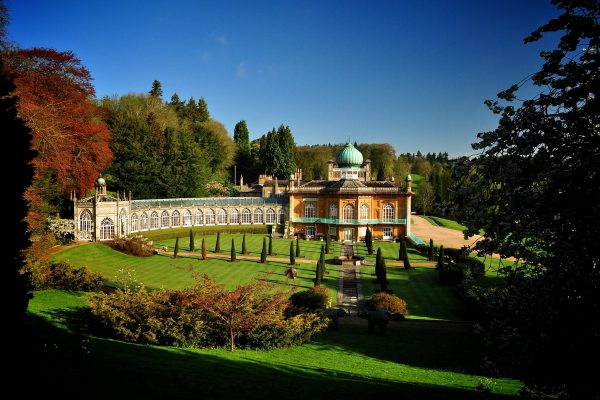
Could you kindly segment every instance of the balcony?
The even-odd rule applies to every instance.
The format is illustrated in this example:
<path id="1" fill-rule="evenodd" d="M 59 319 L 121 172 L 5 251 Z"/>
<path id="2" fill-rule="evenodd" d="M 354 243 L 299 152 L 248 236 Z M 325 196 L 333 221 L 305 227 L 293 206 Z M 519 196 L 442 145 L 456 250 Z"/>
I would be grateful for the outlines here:
<path id="1" fill-rule="evenodd" d="M 334 225 L 346 225 L 350 226 L 359 225 L 375 225 L 382 224 L 393 225 L 397 224 L 404 225 L 406 224 L 406 219 L 359 219 L 343 220 L 335 218 L 308 218 L 300 217 L 298 218 L 292 218 L 292 223 L 309 223 L 311 224 L 316 223 Z"/>

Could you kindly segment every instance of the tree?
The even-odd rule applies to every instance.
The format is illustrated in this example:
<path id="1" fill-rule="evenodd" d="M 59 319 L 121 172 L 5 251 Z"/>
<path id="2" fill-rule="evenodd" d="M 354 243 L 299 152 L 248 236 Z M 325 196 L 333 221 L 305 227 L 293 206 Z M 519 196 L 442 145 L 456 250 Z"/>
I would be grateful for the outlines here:
<path id="1" fill-rule="evenodd" d="M 321 246 L 320 254 L 319 258 L 320 268 L 321 277 L 320 280 L 322 281 L 324 280 L 324 276 L 327 272 L 325 263 L 324 259 L 325 251 L 324 246 Z"/>
<path id="2" fill-rule="evenodd" d="M 265 264 L 267 261 L 267 249 L 266 238 L 263 238 L 263 244 L 262 248 L 261 255 L 260 263 Z"/>
<path id="3" fill-rule="evenodd" d="M 10 76 L 5 69 L 4 59 L 0 56 L 0 124 L 7 140 L 6 145 L 11 153 L 10 160 L 6 158 L 4 170 L 9 171 L 4 182 L 4 196 L 5 206 L 10 210 L 5 217 L 5 229 L 12 234 L 5 236 L 7 242 L 3 254 L 1 279 L 3 283 L 3 302 L 9 320 L 8 324 L 12 324 L 21 318 L 27 308 L 28 302 L 31 297 L 31 286 L 28 282 L 27 276 L 19 272 L 23 265 L 23 251 L 30 245 L 29 236 L 25 219 L 27 212 L 27 205 L 23 196 L 27 187 L 31 184 L 34 173 L 31 163 L 35 155 L 34 151 L 30 149 L 32 134 L 23 120 L 18 117 L 17 112 L 18 98 L 10 93 L 14 92 L 15 88 Z M 7 14 L 4 4 L 0 3 L 0 41 L 4 42 L 5 26 Z"/>
<path id="4" fill-rule="evenodd" d="M 207 253 L 205 239 L 203 236 L 201 250 L 202 256 L 202 260 L 206 260 L 207 258 Z"/>
<path id="5" fill-rule="evenodd" d="M 419 184 L 418 193 L 416 197 L 416 201 L 422 212 L 425 216 L 433 204 L 434 198 L 434 194 L 431 183 L 426 180 L 424 180 Z"/>
<path id="6" fill-rule="evenodd" d="M 410 261 L 408 255 L 408 248 L 407 241 L 405 236 L 402 236 L 401 241 L 402 239 L 403 247 L 403 265 L 405 269 L 409 269 L 411 268 Z"/>
<path id="7" fill-rule="evenodd" d="M 217 232 L 215 247 L 214 253 L 219 253 L 221 252 L 220 245 L 220 232 Z"/>
<path id="8" fill-rule="evenodd" d="M 294 242 L 292 241 L 290 241 L 290 248 L 289 252 L 290 261 L 290 265 L 293 266 L 295 265 L 295 257 L 294 246 Z"/>
<path id="9" fill-rule="evenodd" d="M 176 240 L 174 248 L 174 258 L 176 258 L 178 257 L 179 247 L 179 237 L 176 237 Z"/>
<path id="10" fill-rule="evenodd" d="M 462 160 L 457 195 L 461 222 L 468 227 L 468 236 L 484 230 L 484 239 L 477 242 L 476 249 L 487 254 L 495 252 L 504 257 L 513 256 L 521 261 L 508 269 L 506 296 L 490 311 L 491 321 L 484 326 L 484 335 L 489 344 L 485 354 L 502 370 L 509 370 L 523 379 L 531 387 L 573 398 L 591 398 L 598 394 L 594 374 L 578 360 L 582 354 L 597 354 L 600 325 L 590 322 L 590 316 L 599 314 L 600 256 L 597 250 L 597 239 L 600 235 L 600 208 L 596 205 L 600 195 L 600 149 L 598 139 L 600 121 L 598 89 L 599 85 L 600 3 L 586 0 L 554 0 L 561 14 L 536 30 L 525 39 L 525 43 L 535 42 L 547 34 L 557 33 L 561 35 L 556 49 L 540 52 L 544 64 L 530 79 L 540 93 L 529 99 L 517 99 L 516 93 L 526 80 L 498 94 L 499 101 L 486 101 L 492 112 L 500 115 L 497 129 L 477 134 L 479 141 L 472 146 L 481 152 L 471 160 Z M 569 365 L 556 371 L 555 365 Z"/>
<path id="11" fill-rule="evenodd" d="M 152 84 L 152 89 L 148 92 L 150 95 L 151 96 L 159 98 L 162 98 L 163 93 L 162 88 L 160 81 L 156 80 L 154 80 Z"/>
<path id="12" fill-rule="evenodd" d="M 376 281 L 379 282 L 381 281 L 381 270 L 382 266 L 381 262 L 383 257 L 382 256 L 382 252 L 380 246 L 377 250 L 376 256 L 375 269 Z"/>
<path id="13" fill-rule="evenodd" d="M 387 276 L 387 270 L 386 263 L 384 258 L 382 258 L 381 261 L 380 271 L 380 275 L 379 279 L 380 287 L 381 292 L 386 292 L 387 290 L 388 285 Z"/>
<path id="14" fill-rule="evenodd" d="M 236 255 L 234 239 L 232 237 L 231 244 L 231 250 L 230 261 L 232 262 L 236 262 Z"/>
<path id="15" fill-rule="evenodd" d="M 246 120 L 241 120 L 235 125 L 233 138 L 236 145 L 236 149 L 239 155 L 242 155 L 248 157 L 250 154 L 251 147 L 250 146 L 249 131 L 246 124 Z"/>
<path id="16" fill-rule="evenodd" d="M 433 239 L 430 238 L 429 244 L 428 255 L 428 260 L 431 261 L 433 260 L 433 254 L 434 246 Z"/>
<path id="17" fill-rule="evenodd" d="M 296 240 L 296 252 L 295 256 L 297 257 L 301 257 L 301 253 L 300 246 L 299 238 L 297 235 Z"/>
<path id="18" fill-rule="evenodd" d="M 190 252 L 193 252 L 195 248 L 195 239 L 193 231 L 190 228 L 189 235 L 189 246 Z"/>
<path id="19" fill-rule="evenodd" d="M 207 104 L 204 98 L 202 97 L 201 97 L 198 102 L 197 109 L 197 121 L 200 122 L 206 122 L 210 120 L 210 115 Z"/>
<path id="20" fill-rule="evenodd" d="M 316 287 L 320 286 L 320 285 L 322 278 L 323 273 L 322 272 L 322 266 L 320 260 L 318 260 L 316 266 L 315 277 L 314 282 L 314 286 Z"/>
<path id="21" fill-rule="evenodd" d="M 242 254 L 248 254 L 246 246 L 246 236 L 247 235 L 243 234 L 242 247 Z"/>
<path id="22" fill-rule="evenodd" d="M 373 242 L 371 229 L 367 226 L 367 228 L 365 238 L 365 242 L 367 249 L 369 255 L 372 255 L 373 251 Z"/>
<path id="23" fill-rule="evenodd" d="M 254 280 L 250 283 L 239 286 L 232 291 L 225 290 L 223 286 L 217 284 L 204 275 L 203 279 L 197 282 L 194 288 L 194 292 L 199 295 L 193 297 L 195 305 L 211 314 L 214 318 L 214 323 L 226 328 L 230 341 L 230 350 L 235 351 L 235 340 L 243 333 L 271 323 L 274 317 L 282 314 L 288 303 L 287 296 L 284 292 L 274 291 L 274 286 L 262 280 Z"/>
<path id="24" fill-rule="evenodd" d="M 442 270 L 445 268 L 445 263 L 444 246 L 442 245 L 440 245 L 437 264 L 435 269 Z"/>

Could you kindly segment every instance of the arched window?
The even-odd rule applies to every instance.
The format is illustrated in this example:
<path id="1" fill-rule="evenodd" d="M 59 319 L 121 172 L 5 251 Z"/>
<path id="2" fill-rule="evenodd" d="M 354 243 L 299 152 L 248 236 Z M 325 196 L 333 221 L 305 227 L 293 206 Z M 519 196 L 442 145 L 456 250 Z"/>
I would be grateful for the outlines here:
<path id="1" fill-rule="evenodd" d="M 246 208 L 242 210 L 241 224 L 250 224 L 251 222 L 251 213 L 249 209 Z"/>
<path id="2" fill-rule="evenodd" d="M 131 215 L 131 231 L 133 232 L 138 231 L 138 217 L 135 213 Z"/>
<path id="3" fill-rule="evenodd" d="M 394 218 L 394 207 L 390 204 L 385 204 L 383 208 L 383 221 L 386 222 L 391 222 Z"/>
<path id="4" fill-rule="evenodd" d="M 204 222 L 204 216 L 202 211 L 201 210 L 197 210 L 195 214 L 195 225 L 202 225 Z"/>
<path id="5" fill-rule="evenodd" d="M 284 209 L 280 209 L 278 215 L 278 224 L 284 224 L 286 219 L 286 213 Z"/>
<path id="6" fill-rule="evenodd" d="M 159 227 L 159 218 L 158 213 L 154 211 L 151 215 L 151 223 L 150 228 L 153 229 L 158 229 Z"/>
<path id="7" fill-rule="evenodd" d="M 169 215 L 167 211 L 163 211 L 161 214 L 161 227 L 169 227 L 169 221 L 170 223 Z"/>
<path id="8" fill-rule="evenodd" d="M 359 218 L 362 220 L 366 220 L 369 219 L 369 209 L 367 204 L 362 204 L 360 208 L 359 214 Z"/>
<path id="9" fill-rule="evenodd" d="M 311 203 L 306 203 L 304 209 L 304 217 L 307 218 L 316 218 L 316 209 L 315 205 Z"/>
<path id="10" fill-rule="evenodd" d="M 115 228 L 113 220 L 109 218 L 104 218 L 101 223 L 100 232 L 100 240 L 110 240 L 114 239 L 114 236 Z"/>
<path id="11" fill-rule="evenodd" d="M 217 214 L 217 224 L 226 224 L 227 222 L 227 213 L 225 209 L 220 209 Z"/>
<path id="12" fill-rule="evenodd" d="M 206 225 L 215 225 L 215 212 L 211 209 L 210 209 L 206 211 L 206 219 L 205 221 Z"/>
<path id="13" fill-rule="evenodd" d="M 192 215 L 190 211 L 189 210 L 185 210 L 183 214 L 183 225 L 186 226 L 191 226 L 192 224 Z"/>
<path id="14" fill-rule="evenodd" d="M 232 209 L 230 212 L 230 224 L 238 224 L 239 222 L 239 213 L 237 209 Z"/>
<path id="15" fill-rule="evenodd" d="M 336 219 L 336 221 L 339 217 L 338 209 L 338 205 L 336 204 L 331 204 L 329 208 L 329 217 L 332 219 Z"/>
<path id="16" fill-rule="evenodd" d="M 254 212 L 254 223 L 257 224 L 263 224 L 263 213 L 262 209 L 256 209 Z"/>
<path id="17" fill-rule="evenodd" d="M 85 210 L 80 214 L 79 221 L 79 231 L 82 232 L 86 232 L 91 233 L 93 229 L 93 224 L 92 215 L 90 211 L 89 210 Z"/>
<path id="18" fill-rule="evenodd" d="M 172 223 L 171 226 L 176 227 L 176 226 L 180 226 L 180 215 L 179 211 L 175 210 L 176 211 L 173 211 L 171 219 Z"/>
<path id="19" fill-rule="evenodd" d="M 148 218 L 146 212 L 145 212 L 141 214 L 140 223 L 140 230 L 147 230 L 148 228 Z"/>
<path id="20" fill-rule="evenodd" d="M 125 209 L 122 209 L 119 215 L 119 235 L 122 236 L 126 236 L 127 234 L 128 218 Z"/>
<path id="21" fill-rule="evenodd" d="M 348 204 L 344 206 L 343 211 L 343 222 L 350 223 L 351 223 L 354 218 L 354 209 L 353 205 L 349 204 Z"/>
<path id="22" fill-rule="evenodd" d="M 275 219 L 275 213 L 273 209 L 271 208 L 269 208 L 266 212 L 266 224 L 273 224 Z"/>

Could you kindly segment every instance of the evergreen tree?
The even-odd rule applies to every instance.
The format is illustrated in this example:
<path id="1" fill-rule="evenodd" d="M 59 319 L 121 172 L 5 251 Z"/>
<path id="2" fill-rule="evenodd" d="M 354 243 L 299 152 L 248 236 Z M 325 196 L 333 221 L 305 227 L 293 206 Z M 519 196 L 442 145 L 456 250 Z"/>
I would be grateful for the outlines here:
<path id="1" fill-rule="evenodd" d="M 444 257 L 444 246 L 442 245 L 440 245 L 437 264 L 437 269 L 441 270 L 444 269 L 444 262 L 445 264 Z"/>
<path id="2" fill-rule="evenodd" d="M 231 244 L 231 252 L 230 261 L 232 262 L 236 262 L 236 255 L 234 239 L 232 237 Z"/>
<path id="3" fill-rule="evenodd" d="M 373 251 L 373 244 L 372 233 L 370 227 L 367 226 L 367 229 L 365 237 L 365 242 L 367 249 L 369 255 L 372 255 Z"/>
<path id="4" fill-rule="evenodd" d="M 403 248 L 403 264 L 405 269 L 410 269 L 411 267 L 408 255 L 408 247 L 407 243 L 406 238 L 405 236 L 402 236 Z"/>
<path id="5" fill-rule="evenodd" d="M 176 240 L 174 248 L 174 258 L 176 258 L 178 257 L 179 247 L 179 239 L 180 238 L 176 237 Z"/>
<path id="6" fill-rule="evenodd" d="M 381 266 L 382 256 L 382 252 L 380 247 L 379 247 L 376 254 L 375 270 L 376 280 L 378 282 L 380 282 L 381 276 L 381 270 L 382 264 Z"/>
<path id="7" fill-rule="evenodd" d="M 377 181 L 384 181 L 385 179 L 385 168 L 382 164 L 378 170 L 377 177 L 376 176 Z"/>
<path id="8" fill-rule="evenodd" d="M 323 277 L 327 272 L 327 271 L 324 259 L 325 251 L 324 246 L 321 246 L 320 256 L 319 258 L 319 262 L 321 266 L 320 268 L 321 274 L 321 280 L 324 280 Z"/>
<path id="9" fill-rule="evenodd" d="M 246 235 L 244 234 L 243 233 L 242 250 L 242 254 L 248 254 L 246 246 Z"/>
<path id="10" fill-rule="evenodd" d="M 158 98 L 162 98 L 163 93 L 161 84 L 158 80 L 154 80 L 152 84 L 152 88 L 149 92 L 150 96 L 156 97 Z"/>
<path id="11" fill-rule="evenodd" d="M 290 241 L 290 248 L 289 252 L 290 260 L 290 265 L 295 265 L 295 259 L 294 242 L 292 241 Z"/>
<path id="12" fill-rule="evenodd" d="M 198 102 L 196 117 L 198 122 L 205 122 L 210 120 L 210 115 L 208 109 L 207 103 L 203 97 L 202 96 Z"/>
<path id="13" fill-rule="evenodd" d="M 267 262 L 267 247 L 266 238 L 263 238 L 263 244 L 261 254 L 261 260 L 260 262 L 264 264 L 265 263 Z"/>
<path id="14" fill-rule="evenodd" d="M 321 281 L 322 277 L 322 266 L 319 259 L 319 261 L 317 261 L 315 274 L 314 285 L 316 287 L 320 286 Z"/>
<path id="15" fill-rule="evenodd" d="M 300 257 L 301 255 L 299 239 L 299 236 L 297 236 L 296 239 L 296 257 Z"/>
<path id="16" fill-rule="evenodd" d="M 190 228 L 189 235 L 189 246 L 190 252 L 193 252 L 195 249 L 195 239 L 193 231 Z"/>
<path id="17" fill-rule="evenodd" d="M 219 253 L 221 252 L 220 245 L 220 232 L 217 232 L 216 242 L 215 246 L 215 250 L 214 253 Z"/>
<path id="18" fill-rule="evenodd" d="M 207 253 L 205 239 L 203 236 L 201 250 L 202 256 L 202 260 L 206 260 L 207 258 Z"/>
<path id="19" fill-rule="evenodd" d="M 275 255 L 277 254 L 273 253 L 272 242 L 272 237 L 273 236 L 269 235 L 268 252 L 268 256 Z"/>
<path id="20" fill-rule="evenodd" d="M 381 258 L 380 277 L 379 281 L 380 285 L 380 288 L 382 292 L 386 292 L 387 290 L 388 283 L 387 278 L 387 269 L 385 259 Z"/>
<path id="21" fill-rule="evenodd" d="M 434 246 L 433 239 L 430 238 L 429 244 L 428 255 L 428 260 L 431 261 L 433 260 L 433 254 Z"/>
<path id="22" fill-rule="evenodd" d="M 249 137 L 249 132 L 245 120 L 241 120 L 235 125 L 233 138 L 236 145 L 236 149 L 239 155 L 244 155 L 242 156 L 249 157 L 251 149 Z"/>

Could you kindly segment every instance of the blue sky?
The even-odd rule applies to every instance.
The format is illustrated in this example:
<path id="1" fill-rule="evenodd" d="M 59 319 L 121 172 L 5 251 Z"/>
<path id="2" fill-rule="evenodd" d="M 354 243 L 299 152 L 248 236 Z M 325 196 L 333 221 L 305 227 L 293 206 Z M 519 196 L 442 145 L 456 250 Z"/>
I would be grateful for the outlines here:
<path id="1" fill-rule="evenodd" d="M 493 129 L 498 119 L 482 104 L 485 100 L 537 70 L 541 64 L 539 50 L 554 48 L 556 37 L 525 46 L 522 38 L 558 13 L 549 0 L 397 1 L 187 1 L 5 0 L 10 12 L 9 37 L 23 47 L 46 47 L 73 51 L 91 72 L 98 96 L 147 92 L 155 78 L 161 81 L 166 101 L 176 91 L 181 99 L 205 97 L 213 118 L 222 122 L 231 134 L 237 121 L 246 119 L 252 140 L 281 124 L 289 125 L 298 145 L 345 142 L 391 143 L 399 152 L 448 152 L 452 155 L 470 154 L 477 132 Z"/>

